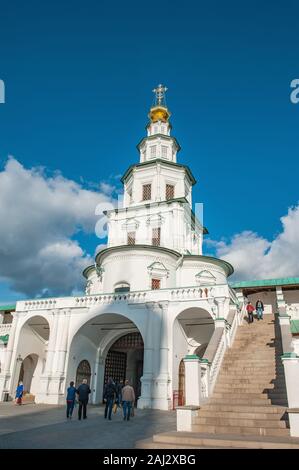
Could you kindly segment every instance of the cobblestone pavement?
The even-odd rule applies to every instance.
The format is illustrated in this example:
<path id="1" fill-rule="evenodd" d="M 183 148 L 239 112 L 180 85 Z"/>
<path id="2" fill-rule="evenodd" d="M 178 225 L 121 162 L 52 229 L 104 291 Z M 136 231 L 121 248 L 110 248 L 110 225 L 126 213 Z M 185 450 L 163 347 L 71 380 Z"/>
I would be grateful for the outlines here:
<path id="1" fill-rule="evenodd" d="M 65 406 L 27 404 L 20 406 L 10 403 L 0 403 L 0 449 L 74 449 L 93 448 L 97 449 L 134 448 L 136 441 L 148 438 L 157 433 L 175 430 L 176 418 L 175 412 L 171 411 L 145 410 L 135 410 L 135 416 L 129 422 L 123 421 L 121 410 L 112 415 L 112 421 L 104 420 L 104 406 L 88 406 L 88 419 L 77 421 L 77 409 L 74 410 L 74 416 L 72 420 L 67 420 L 65 416 Z"/>

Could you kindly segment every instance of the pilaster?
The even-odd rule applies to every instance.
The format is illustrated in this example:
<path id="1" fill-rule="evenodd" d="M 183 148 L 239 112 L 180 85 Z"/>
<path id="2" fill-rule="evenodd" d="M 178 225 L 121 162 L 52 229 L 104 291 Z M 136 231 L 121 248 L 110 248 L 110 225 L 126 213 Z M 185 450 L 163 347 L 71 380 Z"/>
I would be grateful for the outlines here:
<path id="1" fill-rule="evenodd" d="M 171 403 L 168 390 L 170 381 L 169 376 L 168 362 L 169 350 L 168 339 L 168 321 L 167 314 L 169 301 L 157 303 L 153 308 L 155 309 L 159 309 L 160 313 L 161 323 L 160 337 L 159 360 L 159 371 L 158 375 L 154 379 L 153 383 L 152 402 L 152 407 L 156 409 L 163 409 L 167 410 L 170 409 L 170 403 Z"/>

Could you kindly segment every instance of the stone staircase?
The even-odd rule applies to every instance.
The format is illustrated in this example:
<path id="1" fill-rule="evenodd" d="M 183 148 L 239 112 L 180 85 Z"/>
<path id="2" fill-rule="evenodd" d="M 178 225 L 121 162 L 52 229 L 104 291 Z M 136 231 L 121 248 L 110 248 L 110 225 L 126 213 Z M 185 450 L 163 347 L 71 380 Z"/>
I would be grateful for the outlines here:
<path id="1" fill-rule="evenodd" d="M 233 346 L 226 352 L 212 396 L 207 403 L 202 406 L 193 422 L 192 432 L 174 432 L 155 435 L 152 440 L 140 441 L 137 447 L 144 448 L 251 448 L 299 448 L 299 439 L 290 437 L 286 409 L 288 407 L 283 366 L 280 359 L 282 352 L 279 328 L 273 315 L 265 315 L 263 320 L 248 324 L 244 321 L 238 329 Z"/>

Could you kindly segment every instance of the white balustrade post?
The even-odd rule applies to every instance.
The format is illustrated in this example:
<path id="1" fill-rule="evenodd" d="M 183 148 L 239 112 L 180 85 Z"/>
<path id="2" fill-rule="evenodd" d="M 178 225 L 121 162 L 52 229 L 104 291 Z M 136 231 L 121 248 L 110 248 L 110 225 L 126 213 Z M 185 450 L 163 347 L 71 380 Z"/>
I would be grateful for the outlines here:
<path id="1" fill-rule="evenodd" d="M 292 437 L 299 437 L 299 392 L 298 394 L 299 386 L 299 356 L 294 352 L 283 354 L 282 359 L 283 364 L 284 368 L 286 385 L 288 401 L 288 413 L 290 425 L 290 433 Z"/>
<path id="2" fill-rule="evenodd" d="M 186 406 L 192 405 L 193 406 L 199 406 L 201 402 L 201 362 L 199 357 L 195 355 L 188 355 L 184 358 L 185 370 L 185 402 Z"/>
<path id="3" fill-rule="evenodd" d="M 215 299 L 217 306 L 217 319 L 221 319 L 224 318 L 224 303 L 226 299 L 225 297 L 216 297 Z"/>
<path id="4" fill-rule="evenodd" d="M 284 297 L 282 288 L 281 286 L 277 286 L 276 289 L 276 296 L 278 311 L 280 315 L 284 315 L 286 312 L 286 305 Z"/>

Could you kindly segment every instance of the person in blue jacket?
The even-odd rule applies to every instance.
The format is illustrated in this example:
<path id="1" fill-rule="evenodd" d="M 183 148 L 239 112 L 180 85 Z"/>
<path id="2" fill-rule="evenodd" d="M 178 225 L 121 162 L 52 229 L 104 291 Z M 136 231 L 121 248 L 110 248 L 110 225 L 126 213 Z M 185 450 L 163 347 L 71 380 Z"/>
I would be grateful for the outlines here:
<path id="1" fill-rule="evenodd" d="M 72 417 L 73 410 L 75 405 L 76 395 L 76 389 L 74 386 L 74 382 L 72 381 L 71 380 L 70 385 L 67 390 L 67 398 L 66 396 L 67 407 L 66 411 L 67 419 L 71 419 Z"/>
<path id="2" fill-rule="evenodd" d="M 16 398 L 16 404 L 21 405 L 22 405 L 22 401 L 24 390 L 23 382 L 21 381 L 20 381 L 17 387 L 16 391 L 16 395 L 15 400 Z"/>

